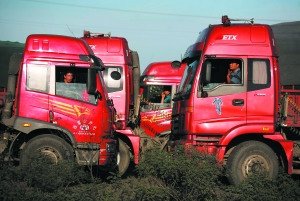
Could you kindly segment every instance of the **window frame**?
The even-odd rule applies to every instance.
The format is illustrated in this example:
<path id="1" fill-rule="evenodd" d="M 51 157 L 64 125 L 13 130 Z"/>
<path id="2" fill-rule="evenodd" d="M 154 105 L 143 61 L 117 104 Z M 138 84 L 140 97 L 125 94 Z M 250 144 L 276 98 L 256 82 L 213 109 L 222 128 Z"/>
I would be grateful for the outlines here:
<path id="1" fill-rule="evenodd" d="M 54 86 L 54 89 L 52 91 L 52 95 L 77 101 L 83 102 L 89 104 L 96 105 L 99 103 L 98 102 L 95 96 L 86 93 L 86 94 L 89 98 L 89 100 L 85 100 L 83 94 L 86 89 L 87 75 L 88 68 L 84 66 L 80 66 L 72 67 L 65 65 L 55 65 L 51 68 L 55 70 L 52 70 L 51 73 L 51 86 Z M 62 85 L 65 84 L 63 80 L 63 77 L 61 76 L 58 77 L 59 74 L 60 76 L 59 72 L 63 74 L 68 70 L 66 69 L 71 69 L 74 75 L 74 78 L 75 82 L 70 83 L 67 85 L 78 84 L 76 85 L 81 84 L 85 86 L 85 87 L 81 93 L 81 98 L 75 98 L 70 96 L 66 96 L 63 94 L 61 94 L 57 93 L 57 85 L 58 83 Z M 80 71 L 82 71 L 80 73 L 83 74 L 85 73 L 84 71 L 86 71 L 86 74 L 85 79 L 84 76 L 79 76 L 79 70 Z M 80 81 L 76 82 L 76 78 L 76 77 L 78 77 L 77 79 L 80 79 Z M 76 69 L 78 74 L 76 76 Z M 76 89 L 76 86 L 74 85 L 75 88 L 73 89 Z"/>
<path id="2" fill-rule="evenodd" d="M 247 88 L 246 87 L 246 83 L 247 74 L 246 76 L 247 68 L 247 62 L 244 61 L 248 58 L 242 57 L 208 57 L 202 62 L 201 69 L 201 74 L 200 74 L 198 83 L 197 88 L 197 98 L 213 97 L 218 96 L 229 95 L 246 92 Z M 205 80 L 206 68 L 207 62 L 215 61 L 216 60 L 222 60 L 218 66 L 222 65 L 222 63 L 225 63 L 224 68 L 223 65 L 221 70 L 222 74 L 222 80 L 220 80 L 220 82 L 214 82 L 218 83 L 219 84 L 211 87 L 212 88 L 206 87 L 204 86 Z M 229 63 L 233 60 L 238 60 L 239 62 L 241 74 L 241 83 L 237 84 L 234 84 L 226 83 L 226 78 L 229 67 Z M 213 62 L 212 65 L 216 65 Z M 214 72 L 218 74 L 218 71 Z M 213 82 L 211 82 L 210 83 L 215 83 Z"/>
<path id="3" fill-rule="evenodd" d="M 159 101 L 155 102 L 151 102 L 147 99 L 145 99 L 144 94 L 146 89 L 144 88 L 144 92 L 142 95 L 142 101 L 148 102 L 149 106 L 143 106 L 141 107 L 142 111 L 154 111 L 158 110 L 171 109 L 173 104 L 172 98 L 173 100 L 174 96 L 174 95 L 176 91 L 176 85 L 172 84 L 148 84 L 144 86 L 147 87 L 147 90 L 149 90 L 149 88 L 153 86 L 157 86 L 161 87 L 161 92 L 164 88 L 165 87 L 170 87 L 170 91 L 171 99 L 169 103 L 162 103 Z M 154 95 L 149 93 L 151 92 L 148 92 L 149 97 L 153 96 Z"/>
<path id="4" fill-rule="evenodd" d="M 31 91 L 45 93 L 49 93 L 50 88 L 49 85 L 50 79 L 50 75 L 49 71 L 50 67 L 48 64 L 40 64 L 28 63 L 26 69 L 26 90 Z M 40 80 L 44 80 L 45 85 L 45 90 L 39 89 L 37 88 L 33 88 L 30 84 L 32 80 L 36 80 L 34 79 L 39 79 L 38 83 L 40 83 L 37 85 L 41 86 L 41 84 Z M 33 74 L 31 78 L 31 73 L 30 69 L 34 66 L 40 69 L 38 70 L 32 71 L 39 74 L 39 76 L 35 76 Z M 40 73 L 42 68 L 45 68 L 46 72 L 45 76 L 41 77 L 42 76 Z"/>
<path id="5" fill-rule="evenodd" d="M 123 90 L 125 82 L 124 79 L 124 69 L 120 66 L 106 66 L 104 71 L 102 71 L 102 74 L 104 82 L 105 85 L 108 93 L 110 93 L 119 92 Z M 109 87 L 107 83 L 108 82 L 107 77 L 109 76 L 108 73 L 108 69 L 110 68 L 115 68 L 120 69 L 121 78 L 120 79 L 120 87 L 116 88 Z"/>
<path id="6" fill-rule="evenodd" d="M 263 89 L 270 88 L 271 84 L 271 72 L 270 63 L 269 59 L 255 58 L 249 58 L 248 61 L 248 78 L 247 91 L 252 91 L 259 90 Z M 254 61 L 265 61 L 266 65 L 267 80 L 266 84 L 257 84 L 253 83 L 253 67 Z"/>

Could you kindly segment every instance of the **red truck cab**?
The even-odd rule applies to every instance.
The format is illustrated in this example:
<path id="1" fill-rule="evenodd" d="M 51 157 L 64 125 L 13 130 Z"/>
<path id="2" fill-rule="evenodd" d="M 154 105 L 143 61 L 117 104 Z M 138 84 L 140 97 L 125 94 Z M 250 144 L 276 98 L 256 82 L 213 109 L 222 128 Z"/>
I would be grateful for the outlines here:
<path id="1" fill-rule="evenodd" d="M 132 155 L 134 163 L 137 164 L 139 158 L 140 138 L 129 125 L 134 122 L 138 115 L 136 110 L 138 109 L 137 99 L 139 91 L 139 82 L 140 72 L 138 56 L 137 52 L 131 51 L 129 48 L 127 40 L 122 37 L 117 37 L 104 34 L 97 34 L 86 31 L 85 30 L 83 39 L 87 42 L 97 57 L 101 58 L 105 66 L 103 73 L 104 82 L 108 91 L 108 95 L 113 101 L 116 111 L 116 130 L 119 143 L 119 150 L 118 159 L 119 171 L 121 175 L 125 173 L 129 165 Z"/>
<path id="2" fill-rule="evenodd" d="M 225 16 L 222 24 L 210 26 L 201 32 L 195 43 L 187 51 L 183 60 L 187 65 L 174 101 L 174 107 L 172 117 L 172 126 L 171 147 L 179 143 L 187 147 L 193 147 L 202 152 L 216 155 L 218 161 L 226 166 L 228 177 L 231 183 L 238 184 L 245 178 L 254 173 L 267 171 L 270 178 L 276 178 L 280 162 L 290 173 L 292 169 L 293 142 L 285 138 L 278 128 L 280 90 L 278 56 L 276 51 L 274 38 L 270 26 L 266 25 L 249 23 L 239 24 L 231 24 L 230 19 Z M 239 72 L 231 70 L 232 63 L 239 67 Z M 228 83 L 227 77 L 231 79 Z"/>
<path id="3" fill-rule="evenodd" d="M 117 114 L 116 123 L 117 130 L 116 130 L 119 143 L 119 151 L 118 158 L 119 172 L 124 175 L 129 165 L 131 157 L 134 163 L 138 164 L 140 152 L 144 150 L 146 141 L 149 142 L 157 136 L 161 134 L 169 136 L 170 131 L 171 109 L 171 98 L 168 103 L 162 104 L 149 99 L 152 104 L 143 105 L 140 111 L 140 95 L 145 100 L 156 95 L 160 95 L 163 85 L 169 88 L 170 92 L 174 93 L 183 73 L 183 68 L 176 67 L 172 67 L 174 62 L 164 62 L 151 64 L 147 67 L 142 76 L 143 80 L 140 82 L 140 70 L 138 56 L 137 52 L 130 50 L 126 39 L 122 37 L 117 37 L 104 34 L 94 34 L 86 31 L 83 38 L 89 45 L 94 52 L 96 56 L 100 57 L 105 65 L 105 69 L 103 72 L 104 80 L 109 93 L 109 97 L 113 99 Z M 151 94 L 154 88 L 157 94 Z M 144 86 L 140 89 L 140 83 Z M 143 88 L 145 93 L 143 94 Z"/>
<path id="4" fill-rule="evenodd" d="M 27 162 L 33 154 L 39 151 L 48 156 L 55 162 L 64 159 L 75 159 L 80 164 L 87 165 L 116 166 L 116 143 L 113 126 L 114 118 L 113 103 L 109 100 L 102 76 L 98 71 L 102 69 L 101 62 L 83 40 L 71 37 L 57 35 L 35 34 L 27 37 L 24 52 L 19 64 L 10 73 L 6 101 L 0 122 L 8 128 L 1 135 L 2 145 L 8 145 L 11 158 L 20 158 L 22 164 Z M 67 72 L 73 74 L 73 79 L 69 84 L 63 80 Z M 17 75 L 17 83 L 13 80 Z"/>
<path id="5" fill-rule="evenodd" d="M 140 126 L 144 131 L 146 135 L 151 137 L 151 138 L 167 136 L 168 138 L 171 131 L 171 117 L 173 102 L 172 100 L 179 84 L 184 71 L 185 65 L 181 65 L 180 62 L 176 61 L 170 62 L 169 60 L 164 62 L 155 62 L 148 65 L 141 76 L 141 85 L 142 89 L 141 91 L 142 97 L 141 101 L 140 122 Z M 167 100 L 162 101 L 161 93 L 168 90 L 170 98 Z"/>

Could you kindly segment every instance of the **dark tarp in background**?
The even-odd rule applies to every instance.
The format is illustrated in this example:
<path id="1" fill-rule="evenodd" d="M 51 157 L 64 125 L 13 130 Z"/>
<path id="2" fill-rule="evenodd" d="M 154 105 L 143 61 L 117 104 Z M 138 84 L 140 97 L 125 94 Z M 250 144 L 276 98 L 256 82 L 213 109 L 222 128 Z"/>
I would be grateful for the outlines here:
<path id="1" fill-rule="evenodd" d="M 300 85 L 300 20 L 295 22 L 290 22 L 271 25 L 274 35 L 278 53 L 279 53 L 279 63 L 280 67 L 281 85 Z"/>
<path id="2" fill-rule="evenodd" d="M 0 41 L 0 88 L 5 87 L 6 89 L 8 74 L 8 70 L 10 57 L 15 53 L 22 53 L 22 52 L 24 48 L 24 44 L 23 44 L 16 42 Z"/>

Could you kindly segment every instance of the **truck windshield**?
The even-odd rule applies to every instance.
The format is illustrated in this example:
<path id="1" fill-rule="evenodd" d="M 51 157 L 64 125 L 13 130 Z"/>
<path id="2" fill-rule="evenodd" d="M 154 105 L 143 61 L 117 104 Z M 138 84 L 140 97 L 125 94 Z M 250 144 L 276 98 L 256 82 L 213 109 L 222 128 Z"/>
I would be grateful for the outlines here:
<path id="1" fill-rule="evenodd" d="M 189 96 L 191 92 L 192 86 L 194 80 L 195 74 L 199 64 L 199 60 L 200 56 L 195 58 L 187 60 L 187 65 L 183 76 L 180 84 L 176 95 L 178 98 L 183 97 L 181 98 L 187 97 Z"/>

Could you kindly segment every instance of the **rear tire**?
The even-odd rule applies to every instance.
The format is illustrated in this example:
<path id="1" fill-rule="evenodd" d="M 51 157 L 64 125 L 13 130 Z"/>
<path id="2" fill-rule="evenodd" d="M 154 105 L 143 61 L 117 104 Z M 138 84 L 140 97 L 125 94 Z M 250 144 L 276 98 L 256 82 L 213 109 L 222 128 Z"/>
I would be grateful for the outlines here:
<path id="1" fill-rule="evenodd" d="M 119 149 L 117 157 L 117 162 L 119 175 L 121 176 L 125 174 L 129 166 L 130 162 L 130 152 L 128 147 L 125 142 L 123 142 L 120 138 L 119 140 Z"/>
<path id="2" fill-rule="evenodd" d="M 227 176 L 230 183 L 236 185 L 240 184 L 244 180 L 251 175 L 260 174 L 266 174 L 267 177 L 271 179 L 275 179 L 278 174 L 279 164 L 278 159 L 276 155 L 272 149 L 267 145 L 261 142 L 257 141 L 248 141 L 240 144 L 235 148 L 233 150 L 231 154 L 229 155 L 226 166 Z"/>
<path id="3" fill-rule="evenodd" d="M 20 159 L 20 164 L 23 165 L 31 162 L 34 158 L 39 156 L 41 155 L 46 157 L 50 159 L 51 163 L 56 164 L 64 160 L 74 161 L 74 151 L 71 145 L 69 144 L 61 138 L 57 136 L 48 134 L 44 134 L 46 135 L 42 135 L 35 137 L 28 141 L 21 152 Z"/>

